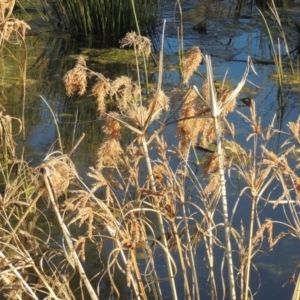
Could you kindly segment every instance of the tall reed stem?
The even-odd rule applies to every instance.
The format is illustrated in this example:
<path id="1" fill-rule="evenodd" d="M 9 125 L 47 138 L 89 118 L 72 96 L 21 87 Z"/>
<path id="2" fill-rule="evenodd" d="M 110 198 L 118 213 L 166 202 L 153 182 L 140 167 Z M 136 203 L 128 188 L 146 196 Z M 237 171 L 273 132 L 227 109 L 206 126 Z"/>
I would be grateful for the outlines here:
<path id="1" fill-rule="evenodd" d="M 220 184 L 221 190 L 221 195 L 223 211 L 224 224 L 225 236 L 225 253 L 227 261 L 228 273 L 229 281 L 229 285 L 231 300 L 235 300 L 236 296 L 234 276 L 231 243 L 230 234 L 231 228 L 231 224 L 229 223 L 228 210 L 226 190 L 226 181 L 224 171 L 224 159 L 222 147 L 221 142 L 221 136 L 219 130 L 219 125 L 218 120 L 221 111 L 217 103 L 217 99 L 216 92 L 214 84 L 213 72 L 212 67 L 211 60 L 210 56 L 206 56 L 208 85 L 209 89 L 211 105 L 211 112 L 214 123 L 216 139 L 217 149 L 219 168 Z"/>
<path id="2" fill-rule="evenodd" d="M 74 251 L 74 246 L 72 241 L 70 232 L 65 224 L 57 206 L 57 202 L 54 197 L 50 183 L 46 173 L 43 177 L 47 191 L 48 191 L 49 197 L 53 208 L 57 219 L 62 230 L 63 235 L 67 243 L 71 256 L 66 252 L 68 261 L 71 265 L 75 265 L 80 276 L 85 285 L 88 292 L 92 300 L 97 300 L 99 299 L 92 286 L 81 264 L 78 256 L 75 250 Z"/>

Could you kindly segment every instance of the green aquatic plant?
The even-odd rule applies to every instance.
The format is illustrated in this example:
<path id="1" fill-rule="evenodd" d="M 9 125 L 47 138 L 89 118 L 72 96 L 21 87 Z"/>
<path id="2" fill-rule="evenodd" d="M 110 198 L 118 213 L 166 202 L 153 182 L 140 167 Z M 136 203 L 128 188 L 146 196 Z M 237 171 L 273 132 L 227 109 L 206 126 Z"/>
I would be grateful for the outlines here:
<path id="1" fill-rule="evenodd" d="M 55 6 L 54 10 L 59 17 L 61 21 L 68 30 L 72 32 L 87 35 L 91 34 L 96 35 L 113 35 L 116 40 L 122 35 L 131 30 L 137 30 L 136 18 L 134 17 L 138 16 L 139 24 L 142 29 L 145 29 L 154 23 L 156 19 L 158 3 L 158 0 L 153 1 L 147 0 L 146 1 L 138 0 L 134 2 L 135 7 L 133 9 L 131 0 L 114 0 L 116 1 L 104 0 L 97 1 L 93 0 L 60 0 L 51 4 Z"/>

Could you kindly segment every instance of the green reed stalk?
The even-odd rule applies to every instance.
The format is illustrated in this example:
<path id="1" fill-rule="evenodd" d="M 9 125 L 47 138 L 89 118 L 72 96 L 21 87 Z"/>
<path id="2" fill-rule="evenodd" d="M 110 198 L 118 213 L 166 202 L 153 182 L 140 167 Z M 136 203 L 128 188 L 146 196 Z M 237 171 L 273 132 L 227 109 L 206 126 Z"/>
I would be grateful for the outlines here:
<path id="1" fill-rule="evenodd" d="M 180 70 L 182 73 L 182 61 L 184 53 L 184 40 L 183 29 L 183 25 L 182 10 L 181 5 L 179 0 L 176 0 L 176 5 L 178 5 L 179 10 L 180 22 L 180 26 L 178 32 L 179 51 L 179 64 Z"/>
<path id="2" fill-rule="evenodd" d="M 136 9 L 135 13 L 132 8 L 132 0 L 65 0 L 57 0 L 58 10 L 56 9 L 58 16 L 67 26 L 69 30 L 87 35 L 89 34 L 108 35 L 112 34 L 118 37 L 131 30 L 134 29 L 136 24 L 135 15 L 138 16 L 140 24 L 145 24 L 146 27 L 151 21 L 151 19 L 156 11 L 158 5 L 158 1 L 142 0 L 135 0 L 134 3 Z"/>
<path id="3" fill-rule="evenodd" d="M 269 27 L 265 17 L 264 15 L 259 8 L 257 8 L 262 17 L 266 27 L 269 37 L 271 44 L 273 55 L 273 57 L 276 69 L 278 76 L 278 81 L 281 88 L 283 84 L 283 70 L 281 60 L 277 54 L 276 47 L 275 49 L 275 44 L 273 39 L 272 34 Z"/>
<path id="4" fill-rule="evenodd" d="M 147 65 L 146 58 L 144 52 L 142 52 L 142 53 L 144 68 L 145 81 L 147 93 L 149 94 L 149 87 L 148 76 Z M 134 0 L 131 0 L 131 2 L 134 18 L 137 30 L 139 35 L 141 36 L 141 32 L 138 19 L 137 17 L 136 10 L 134 2 Z M 140 75 L 138 70 L 138 74 L 139 82 L 140 84 Z M 138 68 L 138 64 L 137 62 L 137 66 Z M 137 60 L 137 55 L 136 58 Z"/>
<path id="5" fill-rule="evenodd" d="M 292 60 L 290 56 L 290 53 L 287 40 L 286 37 L 285 32 L 282 25 L 277 9 L 275 5 L 274 0 L 272 0 L 270 5 L 270 3 L 268 1 L 268 5 L 272 13 L 275 20 L 280 33 L 282 38 L 283 38 L 285 49 L 286 55 L 287 55 L 290 66 L 291 72 L 294 73 L 294 70 Z"/>

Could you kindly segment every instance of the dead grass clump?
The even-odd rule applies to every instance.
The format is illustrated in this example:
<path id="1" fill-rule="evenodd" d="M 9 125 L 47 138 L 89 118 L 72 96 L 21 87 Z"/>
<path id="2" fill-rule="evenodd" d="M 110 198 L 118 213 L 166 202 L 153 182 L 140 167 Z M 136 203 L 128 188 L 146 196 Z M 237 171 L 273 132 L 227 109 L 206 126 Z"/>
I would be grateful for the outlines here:
<path id="1" fill-rule="evenodd" d="M 180 120 L 178 123 L 176 133 L 180 140 L 179 148 L 184 157 L 187 157 L 188 151 L 190 144 L 195 144 L 197 141 L 199 132 L 201 129 L 199 126 L 199 120 L 196 116 L 196 112 L 197 102 L 196 103 L 197 95 L 193 89 L 189 89 L 184 96 L 182 102 L 182 107 Z"/>
<path id="2" fill-rule="evenodd" d="M 151 121 L 159 119 L 159 118 L 161 115 L 162 111 L 168 111 L 169 109 L 169 99 L 166 95 L 161 89 L 160 91 L 152 93 L 148 102 L 148 107 L 147 118 L 150 117 L 151 117 Z"/>
<path id="3" fill-rule="evenodd" d="M 120 122 L 116 120 L 119 116 L 119 114 L 115 112 L 111 112 L 105 119 L 105 122 L 102 128 L 104 133 L 109 137 L 109 138 L 119 140 L 121 139 L 121 129 Z"/>
<path id="4" fill-rule="evenodd" d="M 103 79 L 99 77 L 94 85 L 92 89 L 92 93 L 96 98 L 96 105 L 99 116 L 104 112 L 106 112 L 106 108 L 105 101 L 106 97 L 109 96 L 110 91 L 111 87 L 110 82 L 107 80 L 103 80 Z"/>
<path id="5" fill-rule="evenodd" d="M 83 95 L 86 91 L 87 85 L 87 70 L 86 63 L 83 57 L 84 56 L 79 56 L 79 57 L 76 63 L 76 66 L 65 74 L 64 78 L 65 88 L 66 86 L 67 95 L 70 96 L 72 95 L 78 90 L 79 95 Z"/>
<path id="6" fill-rule="evenodd" d="M 297 141 L 299 145 L 300 143 L 300 118 L 299 116 L 296 122 L 289 122 L 287 125 L 289 128 L 293 136 L 293 139 L 294 137 Z"/>
<path id="7" fill-rule="evenodd" d="M 182 69 L 183 83 L 186 85 L 193 74 L 195 72 L 202 61 L 203 60 L 203 56 L 201 50 L 198 48 L 200 47 L 192 47 L 192 48 L 188 50 L 185 54 L 183 58 L 182 65 Z"/>
<path id="8" fill-rule="evenodd" d="M 123 48 L 127 46 L 133 46 L 139 56 L 142 53 L 144 53 L 147 58 L 148 58 L 151 53 L 151 40 L 148 38 L 144 36 L 141 36 L 137 34 L 133 31 L 128 33 L 127 33 L 125 37 L 120 41 L 121 48 Z"/>
<path id="9" fill-rule="evenodd" d="M 46 174 L 51 182 L 52 187 L 57 197 L 58 197 L 64 194 L 69 186 L 71 181 L 75 176 L 74 174 L 76 174 L 75 167 L 71 161 L 70 161 L 67 156 L 63 156 L 56 157 L 51 157 L 39 166 L 39 169 L 42 174 Z"/>
<path id="10" fill-rule="evenodd" d="M 120 156 L 123 152 L 123 150 L 121 146 L 119 141 L 115 139 L 110 139 L 104 142 L 103 142 L 97 153 L 97 160 L 96 167 L 99 171 L 100 170 L 104 167 L 109 167 L 113 168 L 117 167 L 117 166 L 121 159 Z"/>
<path id="11" fill-rule="evenodd" d="M 126 76 L 122 76 L 117 78 L 111 83 L 110 92 L 109 90 L 110 96 L 110 97 L 115 98 L 117 101 L 118 106 L 121 111 L 126 111 L 132 108 L 130 108 L 130 104 L 136 102 L 140 93 L 140 89 L 136 84 L 132 82 L 131 78 L 130 78 Z"/>
<path id="12" fill-rule="evenodd" d="M 274 247 L 280 239 L 286 235 L 286 233 L 282 232 L 277 236 L 278 237 L 273 238 L 273 223 L 271 219 L 267 219 L 261 226 L 257 231 L 255 235 L 252 240 L 254 246 L 259 240 L 263 239 L 263 232 L 266 231 L 267 231 L 268 237 L 268 241 L 270 250 L 273 250 Z"/>

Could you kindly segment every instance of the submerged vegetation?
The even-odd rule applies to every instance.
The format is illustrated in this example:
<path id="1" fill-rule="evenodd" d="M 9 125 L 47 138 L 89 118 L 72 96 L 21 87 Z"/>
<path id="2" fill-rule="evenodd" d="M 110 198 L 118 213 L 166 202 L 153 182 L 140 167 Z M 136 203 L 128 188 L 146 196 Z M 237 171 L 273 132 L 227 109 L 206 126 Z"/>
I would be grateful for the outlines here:
<path id="1" fill-rule="evenodd" d="M 255 256 L 262 250 L 265 239 L 271 251 L 287 235 L 300 239 L 299 201 L 300 197 L 299 154 L 297 147 L 300 143 L 300 118 L 287 124 L 288 132 L 279 132 L 286 137 L 278 154 L 273 151 L 272 142 L 279 131 L 274 124 L 276 116 L 264 127 L 254 99 L 248 102 L 249 109 L 243 113 L 236 110 L 236 99 L 246 83 L 250 72 L 256 74 L 251 58 L 247 59 L 244 74 L 235 88 L 228 88 L 225 77 L 217 89 L 211 56 L 206 55 L 197 47 L 191 47 L 180 59 L 182 82 L 180 88 L 167 95 L 163 90 L 164 33 L 162 37 L 157 85 L 149 94 L 139 65 L 142 55 L 147 60 L 152 52 L 150 39 L 131 31 L 120 41 L 121 47 L 134 47 L 137 81 L 125 75 L 111 79 L 89 67 L 83 56 L 79 56 L 74 67 L 64 75 L 67 96 L 89 94 L 93 96 L 105 138 L 98 148 L 95 164 L 89 168 L 87 181 L 80 178 L 71 157 L 80 145 L 81 139 L 67 152 L 60 136 L 59 125 L 56 119 L 58 140 L 56 149 L 46 155 L 43 162 L 34 167 L 27 162 L 14 141 L 14 135 L 22 131 L 25 140 L 25 120 L 6 115 L 3 108 L 0 115 L 0 154 L 1 176 L 0 211 L 0 296 L 9 299 L 97 299 L 102 298 L 151 299 L 164 299 L 171 295 L 172 299 L 255 299 L 256 290 L 250 279 L 256 271 Z M 22 47 L 28 25 L 12 18 L 10 7 L 1 7 L 2 52 L 6 43 L 18 41 Z M 245 150 L 237 140 L 237 125 L 228 120 L 229 113 L 238 115 L 249 132 L 242 137 L 251 146 Z M 286 220 L 262 219 L 261 212 L 270 207 L 284 209 Z M 198 78 L 194 86 L 189 86 L 191 79 L 201 63 L 206 65 L 206 75 Z M 201 173 L 196 171 L 192 162 L 199 162 L 197 149 L 208 149 L 200 164 Z M 238 216 L 240 223 L 233 222 L 242 203 L 248 203 L 248 215 Z M 106 105 L 114 101 L 116 111 L 110 111 Z M 23 63 L 23 82 L 25 87 L 26 63 Z M 168 139 L 169 135 L 177 135 L 173 140 Z M 198 259 L 196 252 L 206 259 Z M 25 95 L 21 101 L 25 107 Z"/>

